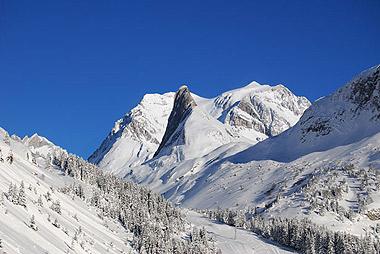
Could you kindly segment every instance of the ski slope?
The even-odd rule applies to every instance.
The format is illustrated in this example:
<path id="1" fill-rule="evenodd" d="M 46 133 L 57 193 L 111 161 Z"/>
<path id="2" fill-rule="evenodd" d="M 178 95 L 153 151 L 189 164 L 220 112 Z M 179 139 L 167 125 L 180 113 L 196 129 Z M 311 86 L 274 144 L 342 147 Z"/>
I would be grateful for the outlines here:
<path id="1" fill-rule="evenodd" d="M 268 240 L 262 238 L 253 233 L 246 230 L 240 229 L 236 229 L 233 227 L 223 224 L 219 224 L 212 221 L 205 217 L 200 214 L 193 211 L 187 211 L 186 214 L 188 220 L 195 226 L 204 227 L 207 231 L 213 237 L 216 242 L 216 246 L 220 249 L 223 254 L 270 254 L 295 253 L 289 250 L 288 250 L 276 245 Z M 235 231 L 236 233 L 236 239 L 235 236 Z"/>

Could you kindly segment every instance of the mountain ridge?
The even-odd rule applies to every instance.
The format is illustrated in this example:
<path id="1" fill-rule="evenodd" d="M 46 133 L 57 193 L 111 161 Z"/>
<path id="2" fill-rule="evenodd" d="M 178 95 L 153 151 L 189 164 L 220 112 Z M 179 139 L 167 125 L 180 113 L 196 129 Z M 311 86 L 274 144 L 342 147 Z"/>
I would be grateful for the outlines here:
<path id="1" fill-rule="evenodd" d="M 246 142 L 254 144 L 269 137 L 265 133 L 272 135 L 279 133 L 293 125 L 310 103 L 306 98 L 296 96 L 281 84 L 273 87 L 252 82 L 244 87 L 225 92 L 215 98 L 207 99 L 192 93 L 189 93 L 200 109 L 228 127 L 230 132 L 234 133 Z M 169 116 L 173 108 L 175 93 L 170 92 L 162 95 L 157 94 L 145 95 L 141 102 L 121 119 L 116 122 L 114 128 L 96 151 L 89 157 L 89 161 L 96 164 L 105 169 L 117 174 L 122 174 L 130 168 L 140 165 L 153 158 L 159 148 L 165 131 Z M 135 136 L 142 136 L 143 133 L 154 137 L 154 141 L 145 139 L 136 139 Z M 247 99 L 247 103 L 240 102 Z"/>

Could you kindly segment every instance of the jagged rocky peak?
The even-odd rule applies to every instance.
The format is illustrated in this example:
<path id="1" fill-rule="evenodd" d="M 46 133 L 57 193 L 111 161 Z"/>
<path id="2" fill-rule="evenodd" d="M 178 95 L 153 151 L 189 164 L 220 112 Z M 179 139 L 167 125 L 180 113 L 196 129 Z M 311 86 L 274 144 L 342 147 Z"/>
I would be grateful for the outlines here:
<path id="1" fill-rule="evenodd" d="M 173 108 L 170 115 L 168 120 L 166 129 L 160 145 L 154 155 L 155 157 L 166 144 L 175 131 L 179 125 L 186 117 L 190 113 L 192 108 L 196 107 L 197 105 L 188 88 L 186 85 L 182 85 L 178 90 L 175 95 L 174 101 Z"/>
<path id="2" fill-rule="evenodd" d="M 173 109 L 174 113 L 183 111 L 182 113 L 191 107 L 197 106 L 197 105 L 190 92 L 188 87 L 186 85 L 182 85 L 178 90 L 175 95 Z"/>
<path id="3" fill-rule="evenodd" d="M 47 145 L 48 146 L 53 146 L 54 144 L 44 137 L 41 136 L 36 133 L 31 136 L 32 137 L 25 136 L 22 141 L 23 141 L 23 143 L 37 148 L 40 147 Z"/>

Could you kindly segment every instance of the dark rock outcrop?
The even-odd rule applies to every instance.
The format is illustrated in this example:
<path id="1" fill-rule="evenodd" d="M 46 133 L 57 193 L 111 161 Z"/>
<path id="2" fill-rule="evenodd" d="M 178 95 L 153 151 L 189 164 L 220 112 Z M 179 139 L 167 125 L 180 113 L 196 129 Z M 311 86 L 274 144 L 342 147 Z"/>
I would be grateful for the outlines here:
<path id="1" fill-rule="evenodd" d="M 182 121 L 186 118 L 193 108 L 197 105 L 190 93 L 189 89 L 186 85 L 182 85 L 176 93 L 174 100 L 173 108 L 169 117 L 167 126 L 162 140 L 159 147 L 155 153 L 154 157 L 158 155 L 161 150 L 166 146 L 170 139 L 173 134 Z"/>

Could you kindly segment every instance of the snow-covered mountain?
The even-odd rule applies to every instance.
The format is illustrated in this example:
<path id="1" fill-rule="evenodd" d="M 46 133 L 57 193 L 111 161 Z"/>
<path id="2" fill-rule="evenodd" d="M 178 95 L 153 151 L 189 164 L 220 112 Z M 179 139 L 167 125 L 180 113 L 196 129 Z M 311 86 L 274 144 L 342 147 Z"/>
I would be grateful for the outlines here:
<path id="1" fill-rule="evenodd" d="M 0 225 L 1 253 L 45 253 L 86 253 L 90 251 L 94 253 L 102 253 L 106 252 L 115 253 L 133 251 L 130 245 L 123 243 L 128 235 L 121 227 L 112 221 L 98 217 L 97 212 L 89 207 L 83 200 L 63 194 L 59 189 L 72 181 L 69 177 L 60 176 L 60 171 L 55 170 L 47 163 L 47 159 L 35 150 L 41 148 L 45 151 L 52 147 L 59 148 L 46 139 L 37 135 L 22 140 L 16 136 L 9 137 L 8 133 L 0 127 L 0 149 L 2 153 L 0 160 Z"/>
<path id="2" fill-rule="evenodd" d="M 244 87 L 226 92 L 211 100 L 203 101 L 202 106 L 208 113 L 222 122 L 231 126 L 241 135 L 252 140 L 254 144 L 268 137 L 275 136 L 292 126 L 296 123 L 306 109 L 310 106 L 310 102 L 304 97 L 300 97 L 295 95 L 283 85 L 272 86 L 262 85 L 256 82 L 252 82 Z"/>
<path id="3" fill-rule="evenodd" d="M 145 95 L 140 103 L 121 119 L 117 121 L 110 133 L 97 150 L 89 157 L 89 161 L 104 168 L 115 170 L 124 167 L 132 167 L 141 164 L 152 157 L 160 144 L 166 128 L 167 121 L 173 106 L 174 93 L 167 93 L 162 95 L 158 94 L 149 94 Z"/>
<path id="4" fill-rule="evenodd" d="M 317 101 L 309 108 L 305 112 L 297 124 L 292 128 L 278 136 L 264 141 L 241 154 L 242 161 L 262 160 L 269 159 L 280 161 L 290 161 L 312 152 L 325 151 L 339 146 L 351 144 L 380 132 L 380 66 L 376 66 L 363 72 L 331 95 L 322 98 Z"/>
<path id="5" fill-rule="evenodd" d="M 376 66 L 362 73 L 332 94 L 318 100 L 302 114 L 304 108 L 308 107 L 308 102 L 301 97 L 294 97 L 283 86 L 269 87 L 254 83 L 242 88 L 225 93 L 213 99 L 205 99 L 188 92 L 188 88 L 182 88 L 177 94 L 185 94 L 188 107 L 176 108 L 182 103 L 177 103 L 173 96 L 175 110 L 170 112 L 178 117 L 167 117 L 168 123 L 166 127 L 167 136 L 156 154 L 142 164 L 116 170 L 119 176 L 150 187 L 178 205 L 195 208 L 239 208 L 250 207 L 265 217 L 278 216 L 302 218 L 308 218 L 331 229 L 348 231 L 359 236 L 364 233 L 375 234 L 376 224 L 380 218 L 380 155 L 380 117 L 379 96 L 380 92 L 379 73 L 380 66 Z M 254 137 L 261 137 L 267 139 L 257 144 Z M 292 127 L 290 119 L 297 121 L 297 115 L 302 118 Z M 207 135 L 210 133 L 225 133 L 222 135 Z"/>
<path id="6" fill-rule="evenodd" d="M 319 100 L 307 110 L 296 125 L 283 133 L 254 145 L 235 138 L 212 150 L 187 159 L 177 160 L 176 153 L 178 146 L 174 143 L 169 152 L 153 158 L 142 165 L 132 168 L 120 175 L 135 182 L 149 186 L 173 202 L 186 207 L 201 208 L 233 207 L 237 208 L 254 207 L 265 216 L 306 217 L 336 230 L 347 230 L 358 235 L 371 231 L 376 224 L 380 213 L 380 180 L 378 171 L 380 167 L 380 138 L 378 102 L 379 87 L 378 66 L 363 73 L 333 94 Z M 331 129 L 327 132 L 325 127 L 316 127 L 322 118 Z M 192 112 L 197 108 L 207 113 L 201 106 L 202 102 L 196 102 L 198 106 L 193 108 Z M 208 140 L 203 132 L 199 132 L 203 139 Z M 178 130 L 187 130 L 179 125 Z M 203 149 L 201 144 L 194 148 Z M 192 145 L 187 145 L 185 149 L 190 149 Z M 180 135 L 171 135 L 177 139 Z M 185 120 L 190 119 L 190 113 Z"/>
<path id="7" fill-rule="evenodd" d="M 244 87 L 226 92 L 212 99 L 203 98 L 194 94 L 190 95 L 197 106 L 193 118 L 197 115 L 199 119 L 207 119 L 219 128 L 225 129 L 234 137 L 249 143 L 254 144 L 266 138 L 280 133 L 296 123 L 304 111 L 311 103 L 305 98 L 296 96 L 285 87 L 281 85 L 276 86 L 260 85 L 255 81 Z M 173 108 L 175 93 L 167 93 L 162 95 L 158 94 L 151 94 L 145 95 L 139 104 L 121 119 L 116 122 L 114 128 L 96 151 L 89 157 L 89 161 L 98 165 L 102 168 L 117 173 L 122 173 L 127 171 L 131 168 L 139 165 L 152 158 L 157 149 L 167 141 L 162 142 L 169 118 Z M 202 139 L 199 134 L 194 141 L 205 141 L 214 148 L 232 139 L 221 142 L 219 138 L 215 144 L 212 140 Z M 195 130 L 203 127 L 198 125 L 187 129 Z M 194 123 L 197 121 L 188 121 Z"/>
<path id="8" fill-rule="evenodd" d="M 281 85 L 273 87 L 252 83 L 245 87 L 227 92 L 212 99 L 206 99 L 191 93 L 184 85 L 176 93 L 146 95 L 138 106 L 116 123 L 111 133 L 90 159 L 100 165 L 101 169 L 69 153 L 38 134 L 21 139 L 0 128 L 0 194 L 0 249 L 5 247 L 7 253 L 39 253 L 43 252 L 104 253 L 142 252 L 147 248 L 152 252 L 177 249 L 189 253 L 211 253 L 216 250 L 207 240 L 204 230 L 190 232 L 191 224 L 181 215 L 183 210 L 175 208 L 162 197 L 144 187 L 123 181 L 119 177 L 147 186 L 177 205 L 193 208 L 229 208 L 229 212 L 217 209 L 209 213 L 210 217 L 228 224 L 246 228 L 298 250 L 310 251 L 313 247 L 335 244 L 333 248 L 344 253 L 338 243 L 342 243 L 347 248 L 357 248 L 349 243 L 347 233 L 358 236 L 367 235 L 360 247 L 363 253 L 378 253 L 372 240 L 379 240 L 380 196 L 380 65 L 365 71 L 334 93 L 318 100 L 304 112 L 310 104 L 305 98 L 295 96 Z M 264 253 L 286 251 L 269 245 L 256 237 L 250 242 L 251 233 L 240 231 L 245 240 L 243 244 L 229 236 L 230 227 L 214 224 L 194 212 L 187 212 L 187 218 L 195 224 L 207 223 L 207 228 L 217 239 L 216 245 L 226 252 L 259 248 Z M 276 218 L 265 223 L 259 219 L 251 220 L 252 215 L 264 218 Z M 325 227 L 311 226 L 310 222 L 299 222 L 303 217 Z M 288 238 L 301 233 L 308 234 L 305 238 Z M 291 225 L 297 230 L 291 233 L 285 229 Z M 327 230 L 345 231 L 337 235 Z M 285 230 L 287 239 L 280 235 L 281 230 Z M 292 218 L 295 220 L 282 220 L 278 217 Z M 117 175 L 103 173 L 105 169 Z M 362 241 L 357 237 L 354 243 Z"/>

